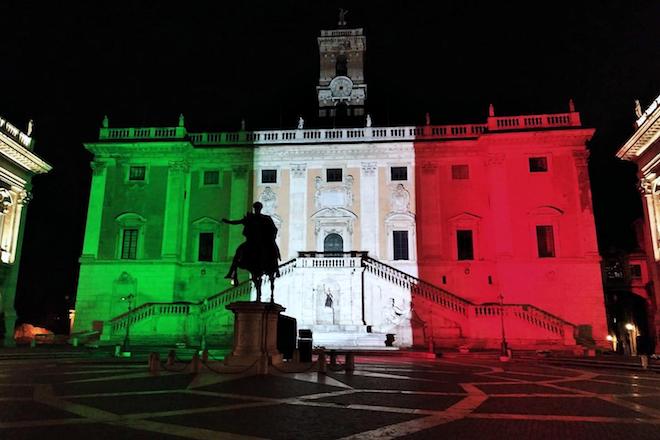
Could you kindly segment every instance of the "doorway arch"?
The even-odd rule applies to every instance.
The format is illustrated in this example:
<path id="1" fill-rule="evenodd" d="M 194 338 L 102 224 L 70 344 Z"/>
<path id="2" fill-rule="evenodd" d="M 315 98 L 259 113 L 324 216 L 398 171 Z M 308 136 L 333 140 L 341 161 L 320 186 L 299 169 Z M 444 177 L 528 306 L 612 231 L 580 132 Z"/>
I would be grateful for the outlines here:
<path id="1" fill-rule="evenodd" d="M 334 255 L 340 254 L 343 250 L 343 239 L 340 234 L 334 233 L 330 233 L 325 237 L 324 242 L 324 253 Z"/>

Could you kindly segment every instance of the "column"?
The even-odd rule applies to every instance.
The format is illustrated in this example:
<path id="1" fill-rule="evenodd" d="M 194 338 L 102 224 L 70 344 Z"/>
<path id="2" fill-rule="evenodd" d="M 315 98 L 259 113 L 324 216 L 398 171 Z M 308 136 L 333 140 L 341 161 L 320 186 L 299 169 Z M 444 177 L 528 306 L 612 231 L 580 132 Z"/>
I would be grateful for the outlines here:
<path id="1" fill-rule="evenodd" d="M 16 208 L 16 215 L 17 229 L 14 229 L 15 235 L 14 243 L 15 247 L 13 253 L 14 262 L 11 266 L 2 287 L 2 311 L 4 312 L 5 334 L 3 343 L 5 347 L 15 346 L 14 334 L 14 330 L 16 319 L 16 313 L 14 306 L 17 283 L 25 223 L 25 219 L 27 211 L 26 207 L 31 198 L 31 194 L 26 191 L 22 191 L 19 195 Z"/>
<path id="2" fill-rule="evenodd" d="M 380 258 L 379 239 L 379 208 L 378 199 L 379 195 L 378 174 L 378 164 L 375 162 L 362 162 L 361 167 L 360 190 L 360 223 L 361 239 L 360 250 L 367 250 L 372 258 Z"/>
<path id="3" fill-rule="evenodd" d="M 105 192 L 106 187 L 107 167 L 107 163 L 99 160 L 95 160 L 90 163 L 93 172 L 88 207 L 87 216 L 82 254 L 82 257 L 97 258 L 98 254 Z"/>
<path id="4" fill-rule="evenodd" d="M 306 164 L 291 164 L 290 172 L 289 199 L 289 255 L 282 260 L 286 260 L 297 257 L 297 251 L 306 251 L 306 244 L 307 220 L 308 216 L 307 211 L 307 168 Z"/>
<path id="5" fill-rule="evenodd" d="M 161 252 L 162 258 L 176 259 L 179 255 L 182 233 L 182 219 L 184 208 L 185 184 L 185 177 L 189 167 L 187 161 L 176 161 L 169 164 L 167 187 L 163 229 L 162 248 Z"/>

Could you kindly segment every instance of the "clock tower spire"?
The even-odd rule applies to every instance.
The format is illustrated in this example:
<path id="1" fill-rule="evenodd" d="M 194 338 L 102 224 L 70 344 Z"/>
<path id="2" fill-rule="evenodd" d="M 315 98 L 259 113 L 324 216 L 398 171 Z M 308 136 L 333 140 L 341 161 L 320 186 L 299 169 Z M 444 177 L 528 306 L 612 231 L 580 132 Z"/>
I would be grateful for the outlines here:
<path id="1" fill-rule="evenodd" d="M 339 28 L 332 30 L 321 30 L 321 34 L 318 38 L 320 64 L 319 83 L 317 87 L 317 92 L 320 118 L 326 118 L 341 119 L 342 117 L 363 116 L 366 98 L 367 86 L 364 79 L 364 56 L 366 49 L 366 39 L 361 28 L 348 29 L 346 21 L 347 10 L 341 9 L 339 15 Z"/>

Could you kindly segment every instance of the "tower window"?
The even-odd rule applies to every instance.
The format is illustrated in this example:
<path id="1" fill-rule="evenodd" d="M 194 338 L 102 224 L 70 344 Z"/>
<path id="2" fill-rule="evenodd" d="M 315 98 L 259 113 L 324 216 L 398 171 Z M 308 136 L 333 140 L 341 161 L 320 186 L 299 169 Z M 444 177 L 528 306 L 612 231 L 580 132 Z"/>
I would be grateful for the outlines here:
<path id="1" fill-rule="evenodd" d="M 336 76 L 347 76 L 348 74 L 347 63 L 347 59 L 346 55 L 339 55 L 337 56 L 336 65 Z"/>
<path id="2" fill-rule="evenodd" d="M 394 181 L 403 181 L 407 180 L 407 167 L 391 167 L 391 180 Z"/>
<path id="3" fill-rule="evenodd" d="M 129 176 L 128 180 L 131 181 L 144 181 L 146 177 L 146 166 L 130 166 L 129 171 Z"/>
<path id="4" fill-rule="evenodd" d="M 214 234 L 211 232 L 203 232 L 199 234 L 199 240 L 198 261 L 213 261 L 213 254 Z"/>
<path id="5" fill-rule="evenodd" d="M 204 185 L 215 185 L 219 184 L 219 171 L 215 170 L 211 171 L 204 171 L 203 177 L 203 181 Z"/>
<path id="6" fill-rule="evenodd" d="M 342 182 L 342 169 L 340 168 L 331 168 L 326 170 L 326 181 L 329 182 Z"/>
<path id="7" fill-rule="evenodd" d="M 553 228 L 551 225 L 537 225 L 536 228 L 537 240 L 537 244 L 538 254 L 539 258 L 544 258 L 555 257 L 555 248 Z"/>
<path id="8" fill-rule="evenodd" d="M 457 246 L 457 260 L 474 260 L 473 235 L 473 230 L 456 230 Z"/>
<path id="9" fill-rule="evenodd" d="M 261 183 L 277 183 L 277 170 L 269 169 L 263 169 L 261 173 Z"/>
<path id="10" fill-rule="evenodd" d="M 136 259 L 137 253 L 138 229 L 124 229 L 122 237 L 122 246 L 121 259 Z"/>
<path id="11" fill-rule="evenodd" d="M 630 265 L 631 277 L 634 279 L 641 279 L 642 277 L 641 265 L 637 264 L 632 264 L 634 265 Z"/>
<path id="12" fill-rule="evenodd" d="M 394 260 L 409 260 L 408 243 L 408 231 L 393 231 L 393 256 Z"/>
<path id="13" fill-rule="evenodd" d="M 547 172 L 548 168 L 547 157 L 529 157 L 529 168 L 530 172 Z"/>
<path id="14" fill-rule="evenodd" d="M 460 164 L 462 165 L 452 165 L 452 179 L 455 180 L 464 180 L 469 179 L 469 166 L 464 164 Z"/>

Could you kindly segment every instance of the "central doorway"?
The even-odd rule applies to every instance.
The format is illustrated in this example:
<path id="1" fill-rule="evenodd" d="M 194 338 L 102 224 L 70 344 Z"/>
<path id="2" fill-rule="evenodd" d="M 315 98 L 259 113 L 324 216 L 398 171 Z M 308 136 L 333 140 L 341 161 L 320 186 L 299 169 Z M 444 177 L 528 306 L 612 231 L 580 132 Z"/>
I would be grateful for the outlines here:
<path id="1" fill-rule="evenodd" d="M 326 256 L 340 256 L 343 251 L 343 239 L 340 234 L 332 233 L 326 236 L 324 240 L 324 252 Z"/>

